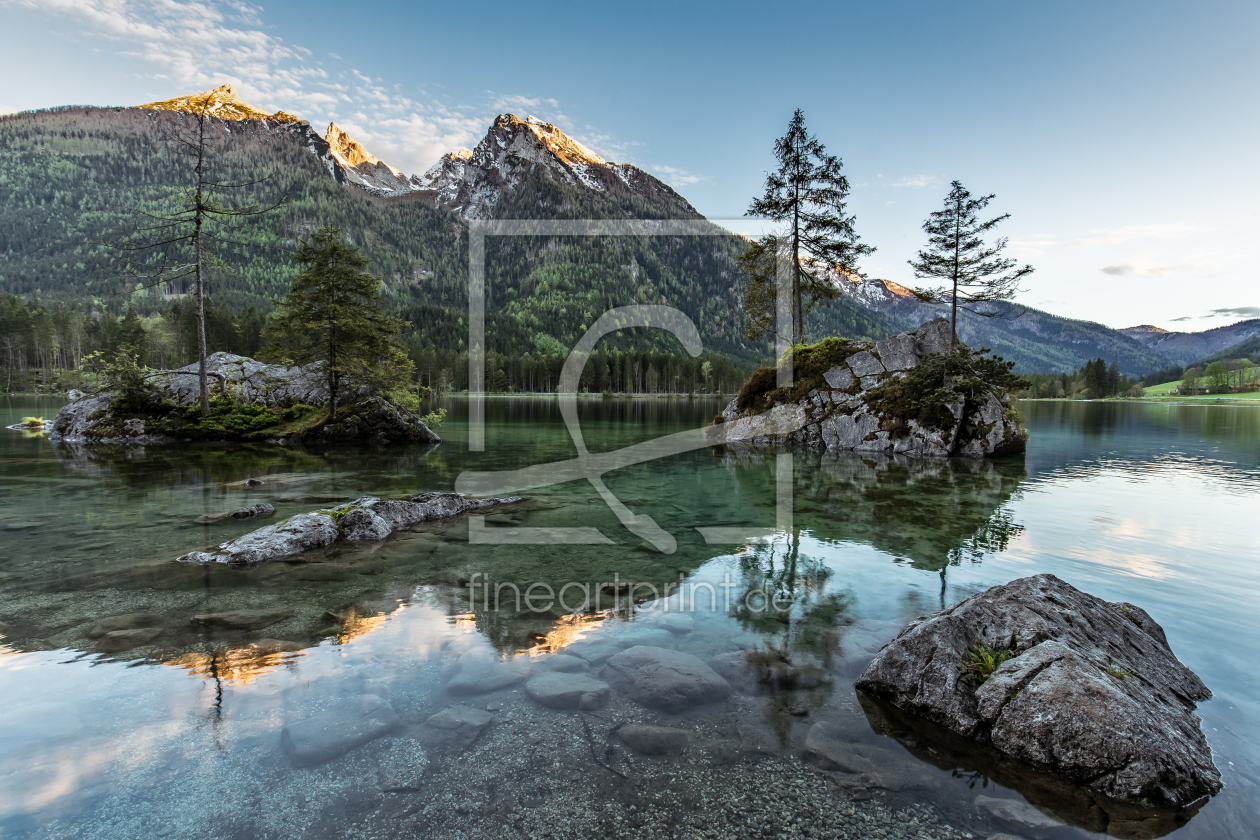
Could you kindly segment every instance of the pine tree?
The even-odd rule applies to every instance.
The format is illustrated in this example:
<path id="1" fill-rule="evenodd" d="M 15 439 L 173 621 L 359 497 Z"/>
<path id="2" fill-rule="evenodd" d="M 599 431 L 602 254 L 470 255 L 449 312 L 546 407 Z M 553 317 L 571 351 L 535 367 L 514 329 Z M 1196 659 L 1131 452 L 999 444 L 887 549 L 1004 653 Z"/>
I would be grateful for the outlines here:
<path id="1" fill-rule="evenodd" d="M 998 238 L 992 246 L 985 245 L 982 235 L 1010 217 L 1010 213 L 982 222 L 976 216 L 996 196 L 990 195 L 975 198 L 955 179 L 941 211 L 932 212 L 922 228 L 930 235 L 927 249 L 919 251 L 917 260 L 909 261 L 917 279 L 932 279 L 946 282 L 943 286 L 915 289 L 914 293 L 921 302 L 938 304 L 948 302 L 951 307 L 951 347 L 956 340 L 958 308 L 983 317 L 1014 317 L 1023 313 L 1008 309 L 973 308 L 973 304 L 1009 301 L 1019 292 L 1018 281 L 1035 271 L 1030 264 L 1017 269 L 1015 260 L 1000 256 L 1007 243 L 1007 238 Z"/>
<path id="2" fill-rule="evenodd" d="M 790 284 L 792 343 L 804 341 L 804 315 L 819 303 L 829 304 L 839 293 L 831 273 L 857 274 L 857 259 L 875 251 L 874 247 L 861 243 L 854 227 L 855 217 L 846 213 L 849 184 L 842 172 L 841 158 L 827 154 L 825 146 L 807 131 L 801 109 L 796 110 L 785 135 L 776 141 L 774 153 L 779 167 L 767 176 L 763 197 L 753 200 L 746 215 L 764 217 L 787 226 L 782 232 L 768 235 L 751 244 L 739 260 L 751 278 L 745 301 L 749 336 L 759 340 L 768 330 L 774 318 L 779 257 L 786 254 L 791 264 L 785 282 Z M 786 325 L 778 325 L 778 331 L 783 332 Z"/>
<path id="3" fill-rule="evenodd" d="M 330 402 L 328 419 L 334 422 L 343 385 L 349 382 L 385 390 L 410 386 L 414 367 L 399 342 L 400 322 L 383 314 L 379 306 L 382 280 L 363 270 L 369 261 L 345 241 L 342 229 L 326 225 L 300 244 L 294 259 L 302 268 L 269 321 L 270 355 L 301 365 L 315 361 L 323 362 Z"/>

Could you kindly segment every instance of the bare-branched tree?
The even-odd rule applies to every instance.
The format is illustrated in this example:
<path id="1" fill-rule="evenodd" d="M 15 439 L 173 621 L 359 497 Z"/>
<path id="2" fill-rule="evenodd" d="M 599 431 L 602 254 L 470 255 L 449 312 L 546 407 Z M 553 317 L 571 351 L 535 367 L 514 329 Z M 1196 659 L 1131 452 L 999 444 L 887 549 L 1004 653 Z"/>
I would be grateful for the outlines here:
<path id="1" fill-rule="evenodd" d="M 252 190 L 268 180 L 264 178 L 238 183 L 222 183 L 213 177 L 210 159 L 214 144 L 229 133 L 227 122 L 202 113 L 179 112 L 171 117 L 162 114 L 164 136 L 172 151 L 188 159 L 192 184 L 178 193 L 178 209 L 162 212 L 139 211 L 137 223 L 117 247 L 126 255 L 125 265 L 128 271 L 140 279 L 144 288 L 166 285 L 182 277 L 193 276 L 196 316 L 200 412 L 204 415 L 209 412 L 209 398 L 205 325 L 205 274 L 209 266 L 227 270 L 215 249 L 219 245 L 244 244 L 227 237 L 235 221 L 272 212 L 284 204 L 285 196 L 269 204 L 252 203 L 233 206 L 222 203 L 220 196 L 230 190 Z"/>

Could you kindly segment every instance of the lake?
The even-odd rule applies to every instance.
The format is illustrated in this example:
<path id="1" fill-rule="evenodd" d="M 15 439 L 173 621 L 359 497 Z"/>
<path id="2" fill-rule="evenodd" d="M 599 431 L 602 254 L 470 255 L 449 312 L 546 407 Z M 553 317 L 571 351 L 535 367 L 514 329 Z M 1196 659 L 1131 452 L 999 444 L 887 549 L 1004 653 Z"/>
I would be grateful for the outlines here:
<path id="1" fill-rule="evenodd" d="M 1108 828 L 1115 837 L 1254 838 L 1260 816 L 1260 682 L 1253 645 L 1260 636 L 1260 410 L 1249 406 L 1036 402 L 1021 404 L 1031 436 L 1026 457 L 979 462 L 933 461 L 809 452 L 703 449 L 626 467 L 604 476 L 609 493 L 672 537 L 671 554 L 628 531 L 589 482 L 532 488 L 470 529 L 468 518 L 414 528 L 380 543 L 244 570 L 176 565 L 173 558 L 232 538 L 272 521 L 358 498 L 453 489 L 461 472 L 515 469 L 571 459 L 576 451 L 553 398 L 488 399 L 485 452 L 468 452 L 467 400 L 449 398 L 441 445 L 421 448 L 286 448 L 275 446 L 54 447 L 39 433 L 0 431 L 0 838 L 508 837 L 984 837 L 1011 830 L 975 804 L 977 795 L 1020 800 L 1032 791 L 912 729 L 853 693 L 852 682 L 872 653 L 906 621 L 1018 577 L 1048 572 L 1095 596 L 1140 605 L 1164 626 L 1173 650 L 1215 693 L 1199 710 L 1226 788 L 1182 826 Z M 709 659 L 752 648 L 822 663 L 828 675 L 808 686 L 755 688 L 675 714 L 647 710 L 618 695 L 593 712 L 555 711 L 535 703 L 518 684 L 457 697 L 445 689 L 463 663 L 505 657 L 511 667 L 555 668 L 566 650 L 614 650 L 637 642 L 665 645 Z M 606 452 L 706 424 L 722 406 L 714 399 L 595 399 L 579 401 L 583 434 L 592 452 Z M 282 749 L 282 732 L 311 718 L 351 714 L 366 697 L 398 718 L 393 730 L 320 764 L 300 766 Z M 863 782 L 816 772 L 800 759 L 806 731 L 820 720 L 842 727 L 879 770 Z M 638 723 L 686 731 L 682 753 L 652 758 L 625 747 L 618 730 Z M 131 649 L 101 652 L 102 619 L 135 613 L 148 633 Z M 58 401 L 16 397 L 0 403 L 0 424 L 57 412 Z M 257 629 L 211 628 L 192 617 L 242 610 L 272 616 Z M 1095 837 L 1089 815 L 1037 799 L 1071 824 L 1044 836 Z M 522 528 L 579 536 L 599 543 L 516 544 Z M 275 520 L 236 520 L 224 514 L 262 501 L 276 506 Z M 430 717 L 454 705 L 473 710 L 438 734 Z"/>

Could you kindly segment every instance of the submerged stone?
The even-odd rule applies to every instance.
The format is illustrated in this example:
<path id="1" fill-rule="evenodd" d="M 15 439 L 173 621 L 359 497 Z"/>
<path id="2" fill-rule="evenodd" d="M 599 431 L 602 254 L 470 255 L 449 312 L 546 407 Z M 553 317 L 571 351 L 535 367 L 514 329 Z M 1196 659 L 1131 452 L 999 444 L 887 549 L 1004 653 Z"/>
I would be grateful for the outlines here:
<path id="1" fill-rule="evenodd" d="M 670 712 L 679 712 L 697 705 L 725 700 L 732 692 L 730 685 L 708 665 L 693 655 L 657 647 L 635 646 L 619 653 L 609 659 L 601 673 L 602 678 L 613 688 L 643 706 Z"/>
<path id="2" fill-rule="evenodd" d="M 295 612 L 292 608 L 283 607 L 271 609 L 245 609 L 218 613 L 194 615 L 190 620 L 192 624 L 202 628 L 232 630 L 254 630 L 261 629 L 293 616 Z"/>
<path id="3" fill-rule="evenodd" d="M 531 677 L 525 684 L 525 692 L 532 699 L 541 705 L 555 709 L 593 711 L 603 707 L 609 699 L 610 689 L 608 684 L 587 675 L 570 673 L 550 672 Z"/>
<path id="4" fill-rule="evenodd" d="M 96 650 L 103 653 L 116 653 L 126 651 L 149 643 L 163 633 L 161 627 L 150 627 L 148 628 L 141 628 L 109 631 L 97 640 Z"/>
<path id="5" fill-rule="evenodd" d="M 480 734 L 493 720 L 493 715 L 486 711 L 462 705 L 457 705 L 441 711 L 427 719 L 418 730 L 416 738 L 424 746 L 462 749 L 472 744 Z"/>
<path id="6" fill-rule="evenodd" d="M 982 794 L 975 797 L 974 804 L 976 809 L 987 814 L 1004 826 L 1036 840 L 1044 840 L 1053 836 L 1064 827 L 1063 823 L 1046 815 L 1028 803 L 1012 799 L 991 797 Z"/>
<path id="7" fill-rule="evenodd" d="M 97 639 L 111 632 L 158 627 L 162 626 L 165 622 L 164 616 L 152 613 L 132 613 L 105 618 L 95 623 L 88 632 L 88 638 Z"/>
<path id="8" fill-rule="evenodd" d="M 520 683 L 529 677 L 533 671 L 533 665 L 525 657 L 505 661 L 494 657 L 469 654 L 458 660 L 455 674 L 446 686 L 446 692 L 456 695 L 470 695 L 481 694 L 499 690 Z"/>
<path id="9" fill-rule="evenodd" d="M 337 757 L 361 745 L 401 727 L 402 723 L 389 703 L 375 695 L 362 695 L 339 702 L 322 713 L 285 727 L 281 735 L 281 747 L 296 765 L 308 766 L 322 763 Z"/>

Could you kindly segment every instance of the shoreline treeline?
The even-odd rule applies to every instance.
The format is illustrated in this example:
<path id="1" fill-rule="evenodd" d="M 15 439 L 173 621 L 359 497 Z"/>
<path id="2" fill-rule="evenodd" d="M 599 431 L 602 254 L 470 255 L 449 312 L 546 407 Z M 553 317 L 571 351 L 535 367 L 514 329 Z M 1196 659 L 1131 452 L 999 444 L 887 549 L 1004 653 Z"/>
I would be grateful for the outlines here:
<path id="1" fill-rule="evenodd" d="M 96 351 L 111 357 L 125 346 L 135 352 L 139 364 L 164 369 L 179 368 L 197 361 L 195 309 L 191 302 L 174 301 L 159 312 L 143 315 L 133 308 L 120 318 L 97 313 L 87 316 L 60 303 L 29 302 L 18 296 L 0 293 L 0 393 L 62 392 L 84 382 L 83 359 Z M 594 393 L 731 393 L 737 390 L 752 370 L 714 353 L 694 358 L 670 353 L 602 348 L 592 355 L 582 378 L 582 389 Z M 487 390 L 500 393 L 555 392 L 567 353 L 563 352 L 507 353 L 487 351 Z M 209 299 L 206 308 L 207 351 L 255 357 L 261 349 L 267 314 L 251 306 L 237 312 L 222 300 Z M 467 390 L 468 355 L 465 350 L 445 350 L 425 341 L 414 329 L 405 330 L 401 340 L 416 368 L 416 387 L 441 393 Z"/>

